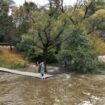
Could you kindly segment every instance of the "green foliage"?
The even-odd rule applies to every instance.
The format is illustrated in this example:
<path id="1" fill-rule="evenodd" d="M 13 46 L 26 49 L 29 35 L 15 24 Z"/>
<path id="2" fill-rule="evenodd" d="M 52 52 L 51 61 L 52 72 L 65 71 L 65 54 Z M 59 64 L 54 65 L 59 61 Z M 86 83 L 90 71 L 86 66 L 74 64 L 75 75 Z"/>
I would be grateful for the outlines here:
<path id="1" fill-rule="evenodd" d="M 15 62 L 11 61 L 10 62 L 5 60 L 0 59 L 0 67 L 13 68 L 11 69 L 19 68 L 23 68 L 27 66 L 27 62 L 23 61 L 13 61 Z"/>
<path id="2" fill-rule="evenodd" d="M 11 35 L 9 34 L 12 34 L 12 31 L 14 27 L 12 22 L 12 18 L 5 14 L 4 14 L 0 16 L 0 39 L 1 43 L 2 41 L 6 41 L 5 42 L 10 40 L 11 39 Z M 11 27 L 10 28 L 10 26 L 11 26 Z"/>
<path id="3" fill-rule="evenodd" d="M 29 36 L 25 35 L 24 36 L 23 34 L 22 39 L 19 43 L 18 42 L 16 46 L 17 50 L 17 51 L 22 52 L 24 53 L 26 58 L 28 61 L 32 61 L 35 62 L 38 55 L 36 51 L 36 48 L 33 42 L 30 38 Z"/>
<path id="4" fill-rule="evenodd" d="M 47 60 L 48 63 L 57 63 L 58 61 L 55 54 L 54 54 L 50 52 L 48 55 Z"/>
<path id="5" fill-rule="evenodd" d="M 30 51 L 30 49 L 34 46 L 32 41 L 27 39 L 25 40 L 21 40 L 19 44 L 18 42 L 16 47 L 18 51 L 24 52 L 28 53 L 26 52 Z"/>
<path id="6" fill-rule="evenodd" d="M 33 53 L 35 54 L 32 53 L 26 57 L 27 60 L 32 62 L 36 62 L 39 61 L 39 62 L 43 60 L 43 57 L 41 53 Z"/>
<path id="7" fill-rule="evenodd" d="M 37 5 L 32 2 L 26 2 L 21 6 L 19 7 L 15 7 L 11 9 L 13 10 L 12 13 L 13 20 L 16 24 L 17 30 L 17 34 L 20 39 L 21 35 L 26 34 L 31 26 L 30 25 L 30 21 L 29 20 L 32 13 L 31 12 L 35 10 L 37 10 Z"/>
<path id="8" fill-rule="evenodd" d="M 64 60 L 66 58 L 71 59 L 71 53 L 69 49 L 64 49 L 66 48 L 62 47 L 60 52 L 56 55 L 57 59 L 60 61 Z"/>
<path id="9" fill-rule="evenodd" d="M 3 41 L 8 42 L 12 41 L 12 36 L 11 33 L 12 35 L 14 30 L 15 26 L 14 28 L 14 23 L 12 21 L 12 17 L 8 15 L 9 10 L 12 3 L 13 3 L 12 0 L 0 0 L 0 42 L 5 42 Z"/>
<path id="10" fill-rule="evenodd" d="M 48 10 L 47 12 L 45 11 L 34 11 L 36 12 L 32 12 L 34 13 L 32 14 L 30 19 L 32 27 L 30 28 L 29 33 L 33 38 L 35 43 L 39 46 L 36 47 L 40 46 L 42 49 L 46 49 L 44 48 L 45 46 L 48 47 L 56 46 L 61 40 L 61 38 L 66 27 L 66 15 L 63 13 L 57 16 L 57 18 L 54 17 L 49 15 Z"/>
<path id="11" fill-rule="evenodd" d="M 26 59 L 31 62 L 33 62 L 37 61 L 38 54 L 36 54 L 35 47 L 31 45 L 29 49 L 28 50 L 27 54 L 26 55 Z"/>
<path id="12" fill-rule="evenodd" d="M 15 69 L 16 68 L 25 68 L 27 66 L 27 62 L 23 61 L 19 61 L 17 62 L 13 62 L 10 67 L 11 68 Z"/>
<path id="13" fill-rule="evenodd" d="M 104 55 L 105 53 L 105 43 L 103 39 L 97 36 L 97 33 L 95 33 L 91 35 L 90 38 L 92 45 L 92 47 L 95 49 L 92 51 L 93 55 L 99 56 L 100 55 Z M 94 34 L 95 34 L 95 35 L 94 36 Z"/>
<path id="14" fill-rule="evenodd" d="M 23 24 L 20 24 L 17 28 L 17 34 L 22 35 L 28 32 L 28 30 L 30 26 L 29 27 L 29 22 L 26 20 L 25 20 L 21 23 Z"/>
<path id="15" fill-rule="evenodd" d="M 42 53 L 39 53 L 32 52 L 28 53 L 28 54 L 26 58 L 28 61 L 35 62 L 40 61 L 38 62 L 43 61 L 44 58 L 43 57 Z M 55 53 L 54 55 L 51 51 L 47 56 L 47 63 L 51 64 L 52 63 L 57 63 L 58 61 L 55 55 Z"/>
<path id="16" fill-rule="evenodd" d="M 91 27 L 94 28 L 96 30 L 97 29 L 104 30 L 105 26 L 105 9 L 99 9 L 101 10 L 97 10 L 93 15 L 92 14 L 88 20 L 89 22 L 89 26 L 93 26 Z M 99 24 L 100 24 L 100 25 L 99 26 Z"/>
<path id="17" fill-rule="evenodd" d="M 71 58 L 74 63 L 72 65 L 73 69 L 78 72 L 82 72 L 84 73 L 89 72 L 93 72 L 91 71 L 93 68 L 93 62 L 94 58 L 91 53 L 92 51 L 91 46 L 89 42 L 88 37 L 87 38 L 86 34 L 81 28 L 77 27 L 77 29 L 76 27 L 72 33 L 71 32 L 71 37 L 64 43 L 62 49 L 60 49 L 64 51 L 62 52 L 63 56 L 66 55 L 67 52 L 67 57 L 71 56 L 70 57 L 70 60 Z"/>

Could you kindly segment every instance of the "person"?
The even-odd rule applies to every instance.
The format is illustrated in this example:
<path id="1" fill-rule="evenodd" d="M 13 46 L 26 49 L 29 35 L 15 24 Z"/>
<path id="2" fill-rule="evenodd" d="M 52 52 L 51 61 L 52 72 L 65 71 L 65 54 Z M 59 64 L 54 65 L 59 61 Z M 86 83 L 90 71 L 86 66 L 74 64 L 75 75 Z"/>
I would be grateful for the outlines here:
<path id="1" fill-rule="evenodd" d="M 44 62 L 41 62 L 40 65 L 40 72 L 42 79 L 44 79 L 45 69 L 45 67 Z"/>
<path id="2" fill-rule="evenodd" d="M 65 58 L 64 61 L 64 66 L 65 70 L 67 70 L 68 62 L 67 58 Z"/>

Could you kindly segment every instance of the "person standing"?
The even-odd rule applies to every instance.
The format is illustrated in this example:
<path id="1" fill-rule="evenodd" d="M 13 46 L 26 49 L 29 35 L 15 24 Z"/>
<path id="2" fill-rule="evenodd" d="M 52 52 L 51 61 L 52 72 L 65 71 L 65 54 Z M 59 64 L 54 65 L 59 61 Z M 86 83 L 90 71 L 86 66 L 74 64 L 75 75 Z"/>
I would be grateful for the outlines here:
<path id="1" fill-rule="evenodd" d="M 45 67 L 44 62 L 41 62 L 40 66 L 40 70 L 41 78 L 44 79 L 45 77 L 44 78 L 45 71 Z"/>
<path id="2" fill-rule="evenodd" d="M 68 63 L 68 61 L 66 57 L 64 60 L 64 67 L 65 71 L 67 71 Z"/>

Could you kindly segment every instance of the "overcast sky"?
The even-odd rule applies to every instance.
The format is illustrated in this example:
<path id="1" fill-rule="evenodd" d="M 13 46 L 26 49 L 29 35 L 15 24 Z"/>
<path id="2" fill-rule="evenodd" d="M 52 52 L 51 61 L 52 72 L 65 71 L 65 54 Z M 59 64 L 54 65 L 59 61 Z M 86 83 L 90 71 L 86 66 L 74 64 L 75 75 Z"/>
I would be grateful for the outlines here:
<path id="1" fill-rule="evenodd" d="M 28 1 L 32 1 L 39 5 L 42 5 L 47 4 L 48 0 L 26 0 L 28 3 Z M 64 5 L 73 5 L 76 1 L 77 0 L 64 0 Z M 17 6 L 22 5 L 23 4 L 25 0 L 14 0 Z"/>

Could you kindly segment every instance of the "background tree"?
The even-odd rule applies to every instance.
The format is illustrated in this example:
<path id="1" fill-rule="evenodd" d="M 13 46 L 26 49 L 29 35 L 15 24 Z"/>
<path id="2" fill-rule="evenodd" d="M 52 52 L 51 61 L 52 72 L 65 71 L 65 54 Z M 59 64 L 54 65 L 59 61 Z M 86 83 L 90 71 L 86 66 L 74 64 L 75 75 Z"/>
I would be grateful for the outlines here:
<path id="1" fill-rule="evenodd" d="M 7 0 L 0 0 L 0 42 L 2 42 L 11 43 L 14 29 L 15 28 L 13 22 L 12 21 L 12 17 L 8 15 L 9 13 L 10 8 L 13 3 L 13 1 L 11 0 L 5 1 Z"/>
<path id="2" fill-rule="evenodd" d="M 20 40 L 21 35 L 22 35 L 28 32 L 29 28 L 31 27 L 29 21 L 29 19 L 33 10 L 37 10 L 37 5 L 32 2 L 25 2 L 22 6 L 18 7 L 14 6 L 12 9 L 12 14 L 13 22 L 15 23 L 16 27 L 16 42 L 19 42 Z"/>

